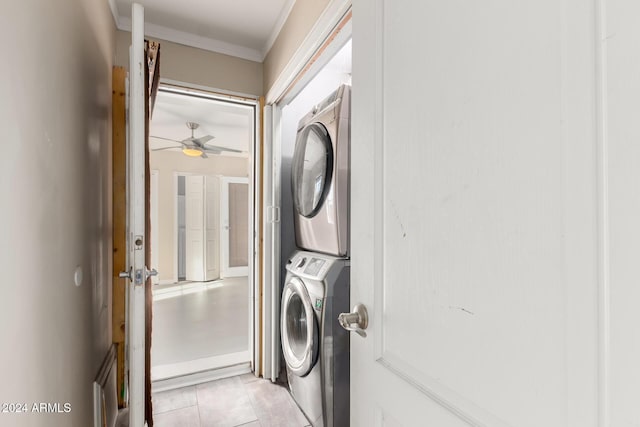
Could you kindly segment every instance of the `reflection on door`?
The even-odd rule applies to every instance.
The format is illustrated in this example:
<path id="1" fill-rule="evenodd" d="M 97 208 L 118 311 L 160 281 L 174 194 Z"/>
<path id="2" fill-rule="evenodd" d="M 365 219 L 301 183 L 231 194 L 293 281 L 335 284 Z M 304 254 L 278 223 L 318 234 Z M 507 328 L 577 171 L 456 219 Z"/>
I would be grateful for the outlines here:
<path id="1" fill-rule="evenodd" d="M 248 184 L 236 183 L 229 184 L 229 252 L 229 267 L 242 267 L 248 265 Z"/>
<path id="2" fill-rule="evenodd" d="M 222 235 L 221 241 L 222 247 L 222 276 L 227 278 L 248 275 L 249 243 L 249 222 L 249 205 L 248 178 L 240 178 L 222 177 L 221 182 L 221 188 L 222 192 L 221 203 Z"/>
<path id="3" fill-rule="evenodd" d="M 178 270 L 177 277 L 178 281 L 182 281 L 186 280 L 186 211 L 185 176 L 178 176 L 177 213 L 177 237 L 178 241 L 177 248 L 178 257 L 177 264 Z"/>

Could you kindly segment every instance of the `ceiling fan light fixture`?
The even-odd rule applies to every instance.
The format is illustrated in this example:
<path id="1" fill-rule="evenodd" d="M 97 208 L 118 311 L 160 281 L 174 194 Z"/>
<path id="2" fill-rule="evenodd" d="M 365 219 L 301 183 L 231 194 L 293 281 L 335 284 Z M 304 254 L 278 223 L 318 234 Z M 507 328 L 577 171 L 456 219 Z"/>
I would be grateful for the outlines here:
<path id="1" fill-rule="evenodd" d="M 202 155 L 202 150 L 196 147 L 197 148 L 191 147 L 183 147 L 182 151 L 185 155 L 193 157 L 198 157 Z"/>

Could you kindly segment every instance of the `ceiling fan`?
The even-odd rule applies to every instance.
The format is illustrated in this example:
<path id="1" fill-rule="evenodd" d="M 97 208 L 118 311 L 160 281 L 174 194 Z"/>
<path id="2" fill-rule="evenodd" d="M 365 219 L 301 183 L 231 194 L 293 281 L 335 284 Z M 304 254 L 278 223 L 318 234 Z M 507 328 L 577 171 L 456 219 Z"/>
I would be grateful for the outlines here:
<path id="1" fill-rule="evenodd" d="M 183 153 L 188 156 L 197 157 L 208 158 L 206 153 L 217 154 L 221 154 L 223 151 L 241 153 L 242 151 L 225 147 L 212 145 L 208 145 L 207 142 L 215 138 L 213 137 L 215 136 L 207 135 L 197 138 L 194 137 L 194 132 L 199 126 L 199 124 L 194 122 L 186 122 L 186 126 L 191 130 L 191 137 L 185 139 L 181 141 L 157 136 L 151 136 L 155 138 L 175 142 L 181 144 L 180 146 L 165 147 L 151 150 L 156 151 L 177 148 L 181 148 Z"/>

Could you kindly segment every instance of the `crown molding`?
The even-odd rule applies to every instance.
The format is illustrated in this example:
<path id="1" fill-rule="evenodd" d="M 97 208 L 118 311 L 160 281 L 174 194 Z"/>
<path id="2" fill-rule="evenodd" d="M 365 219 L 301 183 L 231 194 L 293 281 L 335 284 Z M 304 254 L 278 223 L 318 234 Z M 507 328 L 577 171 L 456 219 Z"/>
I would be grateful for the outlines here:
<path id="1" fill-rule="evenodd" d="M 262 50 L 263 61 L 273 46 L 276 40 L 288 18 L 292 10 L 296 0 L 287 0 L 283 6 L 280 12 L 278 19 L 274 25 L 270 35 L 265 44 Z"/>
<path id="2" fill-rule="evenodd" d="M 116 3 L 116 0 L 108 0 L 108 2 L 114 21 L 115 24 L 117 28 L 120 28 L 119 20 L 119 16 Z"/>
<path id="3" fill-rule="evenodd" d="M 270 104 L 282 101 L 287 89 L 295 80 L 300 74 L 313 56 L 325 42 L 340 22 L 351 9 L 352 0 L 330 0 L 327 6 L 303 41 L 285 67 L 273 83 L 266 96 L 266 103 Z M 349 38 L 352 32 L 350 25 L 348 31 Z"/>
<path id="4" fill-rule="evenodd" d="M 264 58 L 263 53 L 256 49 L 249 48 L 194 34 L 181 31 L 150 23 L 145 23 L 145 35 L 156 38 L 188 46 L 194 47 L 209 51 L 236 57 L 256 62 L 262 62 Z M 119 30 L 127 31 L 131 32 L 131 19 L 120 15 L 116 21 Z"/>
<path id="5" fill-rule="evenodd" d="M 263 62 L 266 56 L 270 51 L 288 18 L 295 4 L 296 0 L 287 0 L 283 6 L 276 22 L 273 27 L 268 39 L 261 50 L 246 47 L 202 36 L 173 29 L 163 26 L 151 23 L 145 23 L 145 35 L 176 43 L 209 51 L 232 56 L 256 62 Z M 116 0 L 108 0 L 109 6 L 116 26 L 119 30 L 131 32 L 131 19 L 125 16 L 119 15 Z"/>

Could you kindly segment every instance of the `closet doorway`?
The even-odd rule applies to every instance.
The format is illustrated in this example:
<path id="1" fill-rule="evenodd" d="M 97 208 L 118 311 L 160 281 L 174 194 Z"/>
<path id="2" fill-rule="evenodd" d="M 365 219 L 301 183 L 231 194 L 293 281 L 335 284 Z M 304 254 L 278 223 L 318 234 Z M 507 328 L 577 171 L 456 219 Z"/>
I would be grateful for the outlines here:
<path id="1" fill-rule="evenodd" d="M 252 255 L 256 243 L 253 239 L 255 226 L 255 189 L 260 187 L 254 182 L 257 101 L 162 85 L 159 90 L 150 128 L 150 166 L 153 171 L 152 193 L 155 197 L 151 204 L 152 233 L 157 239 L 152 243 L 152 252 L 158 259 L 158 281 L 153 290 L 153 320 L 151 354 L 151 373 L 154 390 L 158 391 L 252 370 L 254 362 L 256 266 Z"/>

